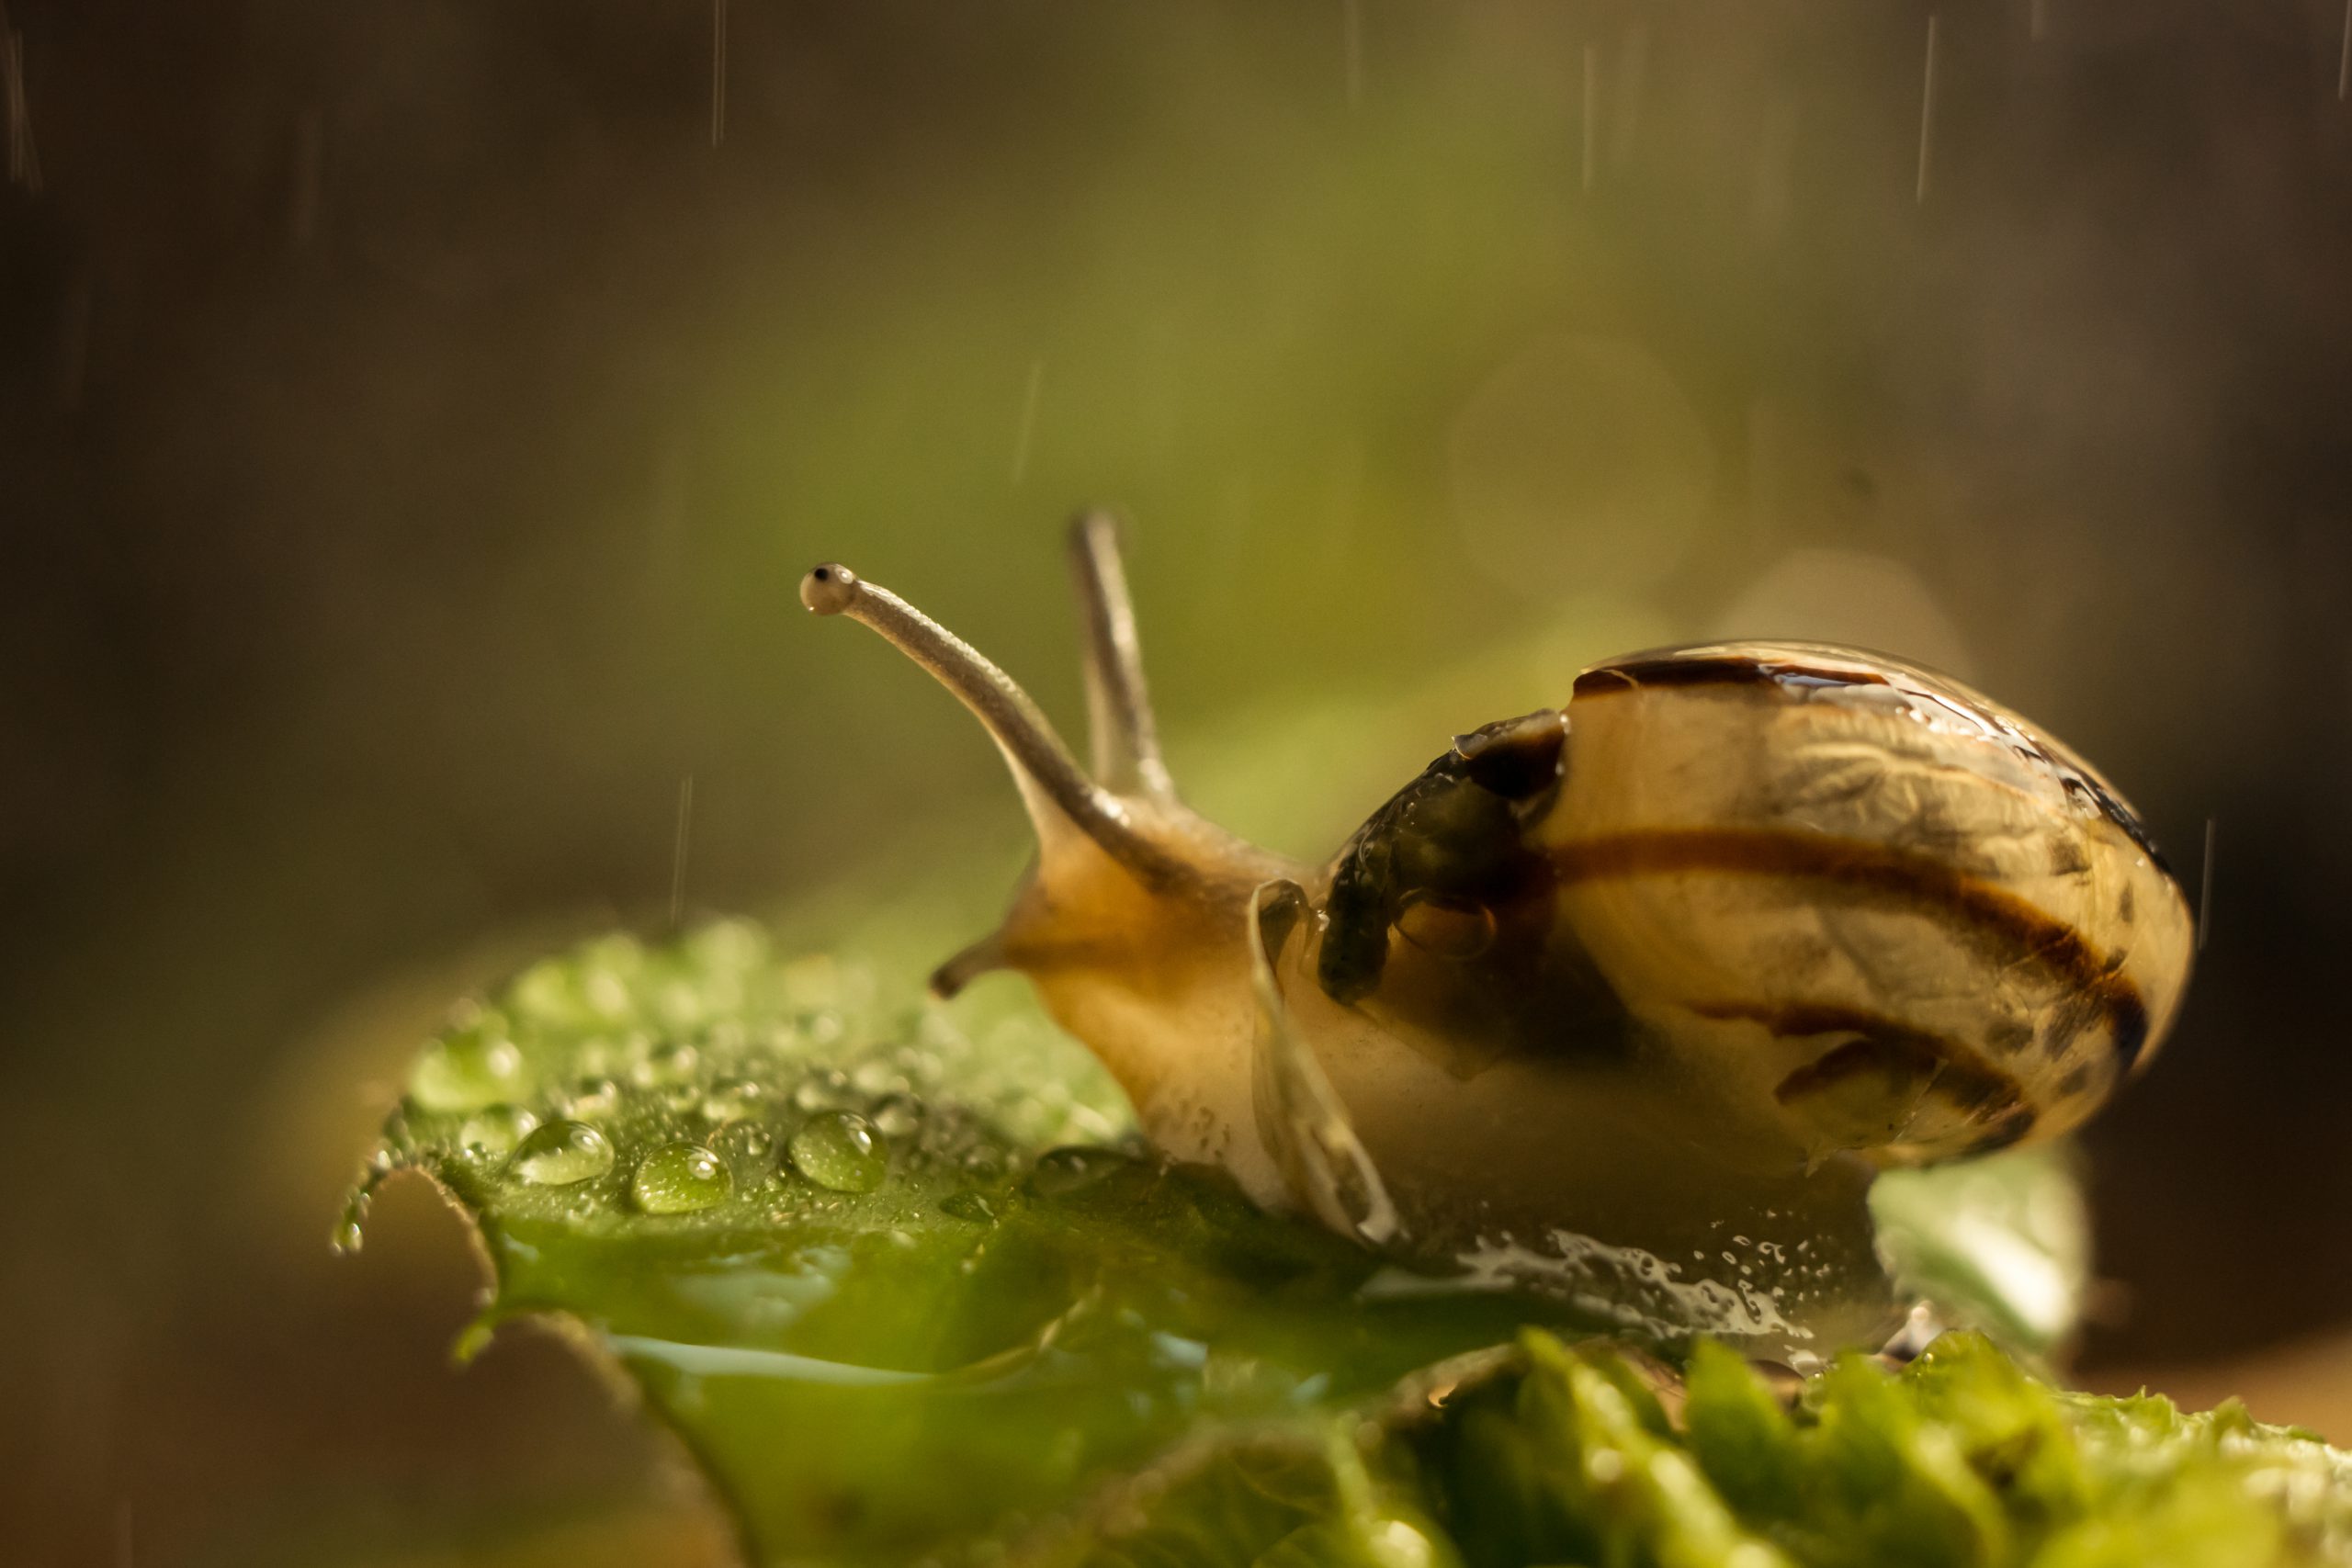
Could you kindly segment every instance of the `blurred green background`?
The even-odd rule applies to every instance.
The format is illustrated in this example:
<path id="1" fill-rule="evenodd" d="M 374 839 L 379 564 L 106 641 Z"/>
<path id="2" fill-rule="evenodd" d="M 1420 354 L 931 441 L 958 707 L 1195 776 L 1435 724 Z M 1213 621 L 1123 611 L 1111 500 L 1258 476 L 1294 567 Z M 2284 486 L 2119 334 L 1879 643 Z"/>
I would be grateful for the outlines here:
<path id="1" fill-rule="evenodd" d="M 2352 1069 L 2342 1002 L 2352 773 L 2352 135 L 2344 15 L 2334 0 L 2015 0 L 2002 4 L 944 4 L 563 0 L 6 0 L 9 175 L 0 209 L 0 1529 L 28 1563 L 707 1562 L 717 1544 L 587 1373 L 526 1335 L 450 1373 L 473 1273 L 456 1226 L 414 1192 L 386 1201 L 360 1259 L 331 1260 L 323 1236 L 393 1072 L 452 993 L 572 932 L 669 918 L 681 782 L 694 780 L 687 906 L 770 911 L 910 856 L 953 824 L 1012 863 L 1023 829 L 989 749 L 964 715 L 869 639 L 806 621 L 792 591 L 808 564 L 836 556 L 901 590 L 1006 663 L 1075 732 L 1080 697 L 1057 532 L 1080 502 L 1120 507 L 1172 763 L 1288 723 L 1349 723 L 1430 669 L 1540 645 L 1557 669 L 1508 662 L 1462 728 L 1563 697 L 1579 659 L 1719 633 L 1861 640 L 1955 669 L 2083 748 L 2142 806 L 2196 897 L 2213 822 L 2211 943 L 2172 1046 L 2090 1136 L 2108 1293 L 2082 1371 L 2352 1434 Z M 1437 728 L 1374 775 L 1280 778 L 1208 806 L 1318 856 L 1445 741 Z"/>

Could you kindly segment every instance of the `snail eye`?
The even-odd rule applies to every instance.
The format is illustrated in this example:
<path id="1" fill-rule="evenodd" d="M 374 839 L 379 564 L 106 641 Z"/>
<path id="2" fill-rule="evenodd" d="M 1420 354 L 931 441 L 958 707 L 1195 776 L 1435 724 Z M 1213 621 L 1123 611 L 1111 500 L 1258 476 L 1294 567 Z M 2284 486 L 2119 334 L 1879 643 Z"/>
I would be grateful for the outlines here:
<path id="1" fill-rule="evenodd" d="M 1492 910 L 1485 905 L 1423 897 L 1411 902 L 1397 915 L 1394 927 L 1408 943 L 1431 956 L 1459 962 L 1474 960 L 1490 950 L 1497 937 L 1497 921 Z"/>
<path id="2" fill-rule="evenodd" d="M 856 600 L 859 580 L 855 573 L 839 563 L 830 562 L 819 565 L 803 578 L 799 591 L 802 603 L 810 612 L 822 615 L 833 615 L 842 613 Z"/>

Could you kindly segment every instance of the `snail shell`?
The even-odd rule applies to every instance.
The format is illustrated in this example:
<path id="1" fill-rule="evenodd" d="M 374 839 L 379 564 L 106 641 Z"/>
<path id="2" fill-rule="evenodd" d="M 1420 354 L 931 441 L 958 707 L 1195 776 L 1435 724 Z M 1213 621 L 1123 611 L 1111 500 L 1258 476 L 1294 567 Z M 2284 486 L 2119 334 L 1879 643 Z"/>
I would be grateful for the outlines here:
<path id="1" fill-rule="evenodd" d="M 2193 950 L 2187 901 L 2132 811 L 2081 759 L 1967 688 L 1899 661 L 1818 645 L 1731 643 L 1634 655 L 1585 671 L 1566 715 L 1539 714 L 1466 737 L 1360 831 L 1326 881 L 1317 980 L 1331 997 L 1377 1013 L 1467 1078 L 1504 1056 L 1600 1057 L 1640 1053 L 1767 1113 L 1814 1156 L 1848 1149 L 1884 1163 L 1916 1164 L 2070 1130 L 2148 1055 L 2176 1014 Z M 1498 746 L 1518 753 L 1508 777 L 1490 760 Z"/>
<path id="2" fill-rule="evenodd" d="M 2178 1010 L 2193 948 L 2188 904 L 2132 811 L 2086 761 L 2007 710 L 1952 681 L 1883 657 L 1813 645 L 1739 643 L 1631 656 L 1590 669 L 1576 681 L 1563 790 L 1531 838 L 1552 870 L 1560 939 L 1582 945 L 1647 1034 L 1686 1068 L 1718 1073 L 1736 1093 L 1775 1106 L 1810 1154 L 1854 1149 L 1883 1163 L 1912 1164 L 2062 1134 L 2078 1124 L 2148 1057 Z"/>

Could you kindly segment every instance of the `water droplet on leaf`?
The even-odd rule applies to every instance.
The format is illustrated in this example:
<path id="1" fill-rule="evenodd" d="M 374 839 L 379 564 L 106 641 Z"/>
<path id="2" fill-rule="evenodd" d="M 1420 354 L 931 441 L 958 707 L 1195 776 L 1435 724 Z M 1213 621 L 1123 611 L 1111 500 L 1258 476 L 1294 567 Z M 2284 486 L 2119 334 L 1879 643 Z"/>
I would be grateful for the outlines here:
<path id="1" fill-rule="evenodd" d="M 673 1042 L 654 1047 L 636 1070 L 637 1080 L 648 1086 L 681 1083 L 694 1078 L 699 1064 L 699 1056 L 695 1045 Z"/>
<path id="2" fill-rule="evenodd" d="M 939 1206 L 943 1212 L 955 1218 L 981 1223 L 992 1222 L 996 1217 L 994 1209 L 984 1196 L 977 1192 L 962 1191 L 953 1194 L 942 1201 Z"/>
<path id="3" fill-rule="evenodd" d="M 498 1104 L 488 1107 L 467 1119 L 459 1130 L 458 1143 L 462 1153 L 478 1157 L 503 1157 L 512 1153 L 522 1139 L 538 1125 L 538 1119 L 532 1111 L 511 1104 Z"/>
<path id="4" fill-rule="evenodd" d="M 782 966 L 778 976 L 784 995 L 792 1001 L 806 1007 L 821 1007 L 840 1001 L 845 989 L 840 967 L 830 954 L 811 954 L 794 959 Z"/>
<path id="5" fill-rule="evenodd" d="M 631 1010 L 631 1000 L 628 984 L 619 975 L 608 970 L 594 970 L 582 975 L 581 984 L 582 998 L 592 1011 L 604 1018 L 616 1020 L 628 1017 Z"/>
<path id="6" fill-rule="evenodd" d="M 633 1178 L 631 1192 L 639 1209 L 650 1214 L 670 1214 L 699 1212 L 724 1201 L 731 1192 L 733 1179 L 727 1165 L 710 1149 L 680 1140 L 658 1147 L 640 1163 Z"/>
<path id="7" fill-rule="evenodd" d="M 792 1096 L 793 1104 L 804 1112 L 839 1108 L 848 1094 L 848 1079 L 837 1070 L 828 1069 L 805 1079 L 795 1088 Z"/>
<path id="8" fill-rule="evenodd" d="M 619 1086 L 610 1078 L 590 1077 L 582 1079 L 575 1087 L 565 1104 L 566 1114 L 580 1120 L 600 1120 L 611 1115 L 619 1108 L 621 1097 Z"/>
<path id="9" fill-rule="evenodd" d="M 508 1004 L 526 1019 L 543 1023 L 567 1021 L 578 1010 L 578 999 L 574 991 L 571 968 L 560 960 L 549 958 L 533 964 L 510 987 L 507 996 Z"/>
<path id="10" fill-rule="evenodd" d="M 351 1195 L 331 1236 L 331 1244 L 335 1253 L 346 1255 L 356 1253 L 362 1246 L 364 1219 L 372 1199 L 371 1188 L 363 1188 Z"/>
<path id="11" fill-rule="evenodd" d="M 517 1100 L 528 1087 L 526 1064 L 520 1052 L 503 1032 L 474 1027 L 450 1034 L 424 1052 L 412 1073 L 410 1094 L 417 1105 L 428 1111 L 448 1112 L 473 1111 L 498 1102 Z"/>
<path id="12" fill-rule="evenodd" d="M 523 1139 L 514 1155 L 511 1168 L 521 1180 L 534 1185 L 553 1186 L 569 1185 L 601 1176 L 611 1169 L 616 1156 L 609 1141 L 596 1129 L 578 1121 L 556 1120 L 539 1127 Z"/>
<path id="13" fill-rule="evenodd" d="M 902 1137 L 915 1131 L 921 1122 L 924 1108 L 919 1100 L 910 1094 L 891 1094 L 879 1100 L 872 1109 L 871 1119 L 877 1131 L 888 1137 Z"/>
<path id="14" fill-rule="evenodd" d="M 746 920 L 718 920 L 697 930 L 688 937 L 685 945 L 690 957 L 706 967 L 717 969 L 746 969 L 761 962 L 767 953 L 766 933 L 757 925 Z"/>
<path id="15" fill-rule="evenodd" d="M 732 1161 L 745 1164 L 763 1158 L 772 1147 L 773 1141 L 767 1132 L 756 1123 L 746 1122 L 734 1122 L 721 1128 L 714 1141 L 719 1152 Z"/>
<path id="16" fill-rule="evenodd" d="M 731 1077 L 718 1080 L 703 1099 L 701 1113 L 708 1121 L 720 1123 L 736 1122 L 751 1117 L 758 1111 L 764 1096 L 762 1086 L 751 1080 Z"/>
<path id="17" fill-rule="evenodd" d="M 716 998 L 708 997 L 694 984 L 683 978 L 673 978 L 662 985 L 653 999 L 655 1010 L 663 1021 L 674 1027 L 684 1028 L 700 1021 Z"/>
<path id="18" fill-rule="evenodd" d="M 794 1134 L 787 1147 L 793 1165 L 812 1182 L 835 1191 L 867 1192 L 879 1186 L 887 1175 L 888 1162 L 871 1122 L 853 1113 L 836 1111 L 819 1113 Z"/>
<path id="19" fill-rule="evenodd" d="M 1073 1145 L 1050 1150 L 1039 1157 L 1029 1179 L 1030 1189 L 1040 1196 L 1049 1198 L 1066 1195 L 1091 1185 L 1132 1163 L 1129 1157 L 1112 1150 Z"/>

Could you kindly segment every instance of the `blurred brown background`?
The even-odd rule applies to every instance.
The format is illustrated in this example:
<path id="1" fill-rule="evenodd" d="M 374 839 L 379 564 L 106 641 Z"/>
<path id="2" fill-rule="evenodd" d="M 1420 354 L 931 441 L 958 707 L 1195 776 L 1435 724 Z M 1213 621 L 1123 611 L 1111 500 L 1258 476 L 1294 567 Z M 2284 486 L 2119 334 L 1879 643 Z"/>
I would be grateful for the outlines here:
<path id="1" fill-rule="evenodd" d="M 967 721 L 854 638 L 809 635 L 791 598 L 799 570 L 836 554 L 907 590 L 1074 715 L 1077 686 L 1055 534 L 1076 502 L 1124 507 L 1173 760 L 1236 722 L 1362 704 L 1429 665 L 1556 627 L 1593 647 L 1733 632 L 1838 635 L 1951 664 L 2087 750 L 2139 801 L 2196 896 L 2207 820 L 2215 823 L 2211 938 L 2182 1031 L 2092 1136 L 2104 1268 L 2120 1282 L 2083 1375 L 2223 1393 L 2351 1438 L 2352 1121 L 2344 993 L 2352 653 L 2352 62 L 2338 0 L 2058 0 L 1421 6 L 1374 0 L 1125 6 L 709 0 L 5 0 L 9 167 L 0 213 L 0 1556 L 33 1563 L 692 1562 L 713 1551 L 587 1376 L 527 1336 L 448 1371 L 471 1271 L 455 1228 L 413 1192 L 386 1202 L 361 1258 L 331 1260 L 323 1237 L 389 1075 L 449 993 L 572 930 L 666 914 L 679 781 L 695 780 L 689 900 L 702 908 L 774 908 L 965 801 L 1008 851 L 1020 825 Z M 1384 778 L 1283 781 L 1330 804 L 1329 843 L 1443 740 L 1434 734 Z"/>

